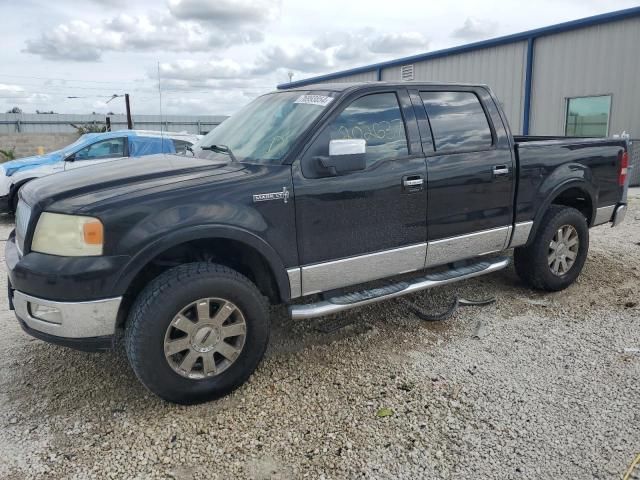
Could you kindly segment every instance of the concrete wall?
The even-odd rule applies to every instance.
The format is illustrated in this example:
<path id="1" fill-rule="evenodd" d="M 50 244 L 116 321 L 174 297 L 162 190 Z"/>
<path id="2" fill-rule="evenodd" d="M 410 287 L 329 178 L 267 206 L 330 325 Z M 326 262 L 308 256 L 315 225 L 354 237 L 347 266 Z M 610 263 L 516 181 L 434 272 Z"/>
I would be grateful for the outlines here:
<path id="1" fill-rule="evenodd" d="M 531 114 L 531 133 L 537 135 L 564 135 L 567 98 L 581 96 L 612 95 L 612 103 L 609 130 L 609 136 L 626 130 L 634 138 L 640 138 L 640 90 L 637 85 L 640 74 L 640 56 L 638 49 L 640 42 L 640 18 L 629 19 L 539 38 L 535 40 Z"/>
<path id="2" fill-rule="evenodd" d="M 0 114 L 0 133 L 75 133 L 75 129 L 71 124 L 81 125 L 94 123 L 105 126 L 106 115 L 48 114 Z M 214 128 L 227 118 L 226 116 L 212 115 L 169 115 L 161 117 L 157 115 L 132 115 L 134 128 L 140 130 L 160 130 L 160 125 L 166 131 L 195 133 L 200 134 L 206 133 Z M 126 115 L 110 115 L 112 130 L 121 130 L 127 128 Z"/>
<path id="3" fill-rule="evenodd" d="M 16 158 L 34 155 L 38 153 L 38 147 L 42 147 L 45 152 L 57 150 L 75 141 L 80 136 L 76 133 L 37 134 L 11 133 L 12 134 L 0 133 L 0 149 L 4 150 L 8 150 L 15 147 L 15 154 Z M 0 156 L 0 162 L 4 161 L 4 157 Z"/>

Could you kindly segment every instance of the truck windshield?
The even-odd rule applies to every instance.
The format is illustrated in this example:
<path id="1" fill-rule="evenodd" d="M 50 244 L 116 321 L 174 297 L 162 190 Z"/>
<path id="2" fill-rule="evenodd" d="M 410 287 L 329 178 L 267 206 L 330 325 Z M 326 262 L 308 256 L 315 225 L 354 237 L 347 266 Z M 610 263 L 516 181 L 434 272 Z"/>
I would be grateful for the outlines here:
<path id="1" fill-rule="evenodd" d="M 288 152 L 301 133 L 310 126 L 333 100 L 333 92 L 306 92 L 296 91 L 273 93 L 262 96 L 250 103 L 210 132 L 198 143 L 198 147 L 208 149 L 216 145 L 229 149 L 238 161 L 254 163 L 272 163 L 281 160 Z M 211 150 L 216 156 L 221 154 L 219 148 L 205 151 L 200 150 L 197 156 L 208 156 Z"/>

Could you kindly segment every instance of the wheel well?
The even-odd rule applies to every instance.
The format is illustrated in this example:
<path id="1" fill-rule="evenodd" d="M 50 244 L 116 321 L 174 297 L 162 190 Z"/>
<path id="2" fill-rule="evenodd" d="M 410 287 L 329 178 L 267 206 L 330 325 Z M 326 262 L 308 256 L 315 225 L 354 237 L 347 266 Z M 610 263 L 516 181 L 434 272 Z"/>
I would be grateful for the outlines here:
<path id="1" fill-rule="evenodd" d="M 554 198 L 551 204 L 567 206 L 577 209 L 584 215 L 587 220 L 587 224 L 591 225 L 593 214 L 593 206 L 591 198 L 585 191 L 577 187 L 573 187 L 562 192 Z"/>
<path id="2" fill-rule="evenodd" d="M 159 254 L 146 264 L 136 275 L 130 284 L 124 296 L 125 308 L 121 309 L 120 322 L 124 322 L 126 314 L 136 297 L 149 282 L 167 270 L 186 263 L 199 262 L 208 262 L 217 263 L 233 269 L 250 279 L 267 298 L 274 304 L 282 302 L 275 277 L 266 259 L 255 249 L 241 242 L 225 239 L 198 239 L 173 246 Z"/>

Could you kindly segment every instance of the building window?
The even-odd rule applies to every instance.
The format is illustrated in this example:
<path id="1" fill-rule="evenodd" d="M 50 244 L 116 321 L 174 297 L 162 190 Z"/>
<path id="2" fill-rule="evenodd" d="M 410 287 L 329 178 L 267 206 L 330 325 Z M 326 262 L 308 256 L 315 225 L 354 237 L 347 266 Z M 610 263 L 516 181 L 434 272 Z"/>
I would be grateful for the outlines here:
<path id="1" fill-rule="evenodd" d="M 611 104 L 611 95 L 603 95 L 601 96 L 581 97 L 571 98 L 567 99 L 566 121 L 565 128 L 565 135 L 569 136 L 584 137 L 606 137 L 608 133 Z"/>

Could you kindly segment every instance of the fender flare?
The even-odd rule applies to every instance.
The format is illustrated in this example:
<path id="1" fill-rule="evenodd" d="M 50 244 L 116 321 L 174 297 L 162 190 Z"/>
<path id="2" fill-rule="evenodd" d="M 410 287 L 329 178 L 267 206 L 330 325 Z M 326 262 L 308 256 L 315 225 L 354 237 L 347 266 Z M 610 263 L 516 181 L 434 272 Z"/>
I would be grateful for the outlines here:
<path id="1" fill-rule="evenodd" d="M 597 192 L 593 185 L 583 179 L 572 178 L 566 180 L 555 187 L 546 195 L 541 205 L 538 209 L 533 220 L 533 227 L 530 233 L 528 244 L 532 241 L 536 234 L 541 221 L 554 199 L 564 192 L 572 188 L 576 188 L 584 192 L 589 199 L 591 206 L 591 212 L 589 226 L 590 228 L 594 220 L 597 207 Z"/>
<path id="2" fill-rule="evenodd" d="M 8 202 L 9 208 L 12 208 L 14 198 L 18 193 L 19 189 L 27 183 L 40 177 L 29 177 L 31 178 L 22 179 L 15 183 L 11 184 L 8 196 Z"/>
<path id="3" fill-rule="evenodd" d="M 289 280 L 286 269 L 280 257 L 270 244 L 255 234 L 241 228 L 225 225 L 218 225 L 213 224 L 194 226 L 168 233 L 147 245 L 139 252 L 131 258 L 116 281 L 114 286 L 117 291 L 125 292 L 137 274 L 152 260 L 163 252 L 171 248 L 190 241 L 208 239 L 214 240 L 219 239 L 231 240 L 245 245 L 257 251 L 265 260 L 273 274 L 280 297 L 283 302 L 289 301 L 291 296 Z"/>

